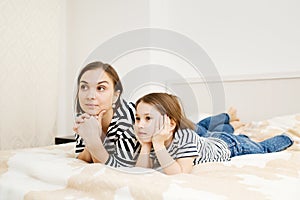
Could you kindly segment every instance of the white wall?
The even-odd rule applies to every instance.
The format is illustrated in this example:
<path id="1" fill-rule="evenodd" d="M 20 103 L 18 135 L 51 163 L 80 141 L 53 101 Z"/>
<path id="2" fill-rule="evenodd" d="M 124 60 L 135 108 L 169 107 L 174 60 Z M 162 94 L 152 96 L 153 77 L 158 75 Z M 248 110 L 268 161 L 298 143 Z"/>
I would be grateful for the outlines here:
<path id="1" fill-rule="evenodd" d="M 299 76 L 300 66 L 300 24 L 299 1 L 291 0 L 264 0 L 242 1 L 235 0 L 221 1 L 188 0 L 184 1 L 176 0 L 133 0 L 129 1 L 119 0 L 40 0 L 21 1 L 17 0 L 7 1 L 3 0 L 0 3 L 0 79 L 1 83 L 0 88 L 1 95 L 0 102 L 0 149 L 27 147 L 52 144 L 54 135 L 71 135 L 73 122 L 72 109 L 73 84 L 77 72 L 87 58 L 97 47 L 113 37 L 128 31 L 148 27 L 166 29 L 183 35 L 201 46 L 208 56 L 204 59 L 211 58 L 218 72 L 222 77 L 262 77 L 280 77 Z M 195 72 L 189 62 L 179 55 L 159 49 L 137 49 L 117 59 L 112 62 L 122 78 L 144 65 L 159 65 L 179 74 L 185 78 L 199 78 L 199 73 Z M 133 99 L 137 97 L 144 92 L 162 88 L 154 83 L 149 85 L 136 86 L 134 93 L 127 91 Z M 164 75 L 153 70 L 143 76 L 149 79 Z M 226 101 L 233 101 L 232 97 L 226 95 Z M 283 104 L 289 104 L 288 97 Z M 298 90 L 289 92 L 299 94 Z M 255 104 L 248 107 L 255 109 Z M 238 87 L 235 91 L 242 91 Z M 283 107 L 280 112 L 285 112 Z M 246 114 L 246 110 L 241 111 Z"/>
<path id="2" fill-rule="evenodd" d="M 112 1 L 80 0 L 67 0 L 66 38 L 67 42 L 66 73 L 65 79 L 66 91 L 60 102 L 65 111 L 61 115 L 59 134 L 70 134 L 72 125 L 72 96 L 74 79 L 78 68 L 82 67 L 84 61 L 99 45 L 117 35 L 132 30 L 146 27 L 166 29 L 183 35 L 200 45 L 214 64 L 221 77 L 235 76 L 234 77 L 251 75 L 254 79 L 257 75 L 264 77 L 274 73 L 278 76 L 289 76 L 295 72 L 299 74 L 300 68 L 300 37 L 300 13 L 298 12 L 300 5 L 299 1 L 289 0 L 264 0 L 242 1 L 235 0 L 221 1 L 214 0 L 210 1 L 198 0 L 141 0 L 128 1 L 116 0 Z M 189 63 L 178 55 L 163 51 L 142 49 L 144 50 L 135 51 L 116 60 L 112 63 L 117 69 L 121 77 L 125 76 L 131 71 L 144 65 L 162 65 L 176 72 L 184 77 L 191 78 L 199 76 L 193 69 Z M 147 86 L 136 88 L 136 94 L 130 94 L 135 98 L 145 90 L 150 91 L 158 86 Z M 155 72 L 143 76 L 154 76 Z"/>
<path id="3" fill-rule="evenodd" d="M 202 0 L 189 0 L 185 1 L 177 0 L 167 0 L 159 1 L 155 0 L 150 2 L 151 12 L 151 26 L 169 29 L 179 32 L 189 37 L 199 44 L 207 53 L 212 59 L 221 75 L 255 74 L 281 72 L 291 72 L 300 70 L 300 20 L 300 2 L 293 0 L 254 0 L 250 1 L 230 0 L 225 1 L 217 0 L 208 1 Z"/>
<path id="4" fill-rule="evenodd" d="M 135 29 L 149 26 L 149 5 L 148 0 L 133 0 L 129 1 L 119 0 L 67 0 L 66 21 L 66 62 L 65 75 L 62 84 L 65 84 L 65 92 L 61 96 L 60 103 L 61 111 L 59 115 L 58 135 L 68 135 L 72 134 L 73 118 L 73 111 L 72 107 L 73 101 L 73 87 L 76 74 L 93 50 L 107 40 L 118 34 Z M 115 65 L 120 75 L 125 74 L 128 68 L 124 67 L 125 62 L 127 66 L 134 66 L 141 61 L 149 59 L 149 56 L 142 53 L 137 55 L 138 59 L 136 57 L 133 63 L 130 58 L 130 65 L 126 59 L 120 59 L 119 63 L 123 66 Z M 102 59 L 100 54 L 99 59 L 105 62 L 110 62 L 110 61 Z"/>
<path id="5" fill-rule="evenodd" d="M 58 0 L 34 0 L 24 1 L 14 0 L 8 1 L 0 0 L 0 91 L 1 95 L 0 102 L 0 149 L 10 149 L 48 145 L 53 144 L 56 133 L 56 120 L 58 100 L 58 89 L 59 69 L 63 67 L 62 63 L 63 43 L 63 31 L 64 24 L 60 23 L 64 15 L 64 1 Z"/>

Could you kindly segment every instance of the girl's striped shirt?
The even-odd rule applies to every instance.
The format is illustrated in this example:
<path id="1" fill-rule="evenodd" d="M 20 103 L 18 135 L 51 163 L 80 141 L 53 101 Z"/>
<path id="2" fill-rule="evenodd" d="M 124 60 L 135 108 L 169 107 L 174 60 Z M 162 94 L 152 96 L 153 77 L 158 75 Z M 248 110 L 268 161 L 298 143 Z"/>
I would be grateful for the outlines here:
<path id="1" fill-rule="evenodd" d="M 213 162 L 230 161 L 230 151 L 226 143 L 220 139 L 211 137 L 207 138 L 201 137 L 191 129 L 180 129 L 174 133 L 174 137 L 172 143 L 166 148 L 170 156 L 175 160 L 180 158 L 191 157 L 196 157 L 193 162 L 194 165 L 201 163 L 209 162 Z M 153 162 L 153 168 L 157 170 L 161 171 L 162 169 L 156 156 L 154 150 L 150 154 L 150 158 L 154 159 Z"/>

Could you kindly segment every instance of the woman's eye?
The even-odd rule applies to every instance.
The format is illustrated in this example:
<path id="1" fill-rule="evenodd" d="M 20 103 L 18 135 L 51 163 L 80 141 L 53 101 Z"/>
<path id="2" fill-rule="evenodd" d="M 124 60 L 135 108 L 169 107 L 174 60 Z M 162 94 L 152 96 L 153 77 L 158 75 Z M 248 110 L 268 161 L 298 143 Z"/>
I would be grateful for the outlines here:
<path id="1" fill-rule="evenodd" d="M 98 86 L 97 89 L 98 91 L 102 91 L 106 89 L 105 88 L 104 86 Z"/>
<path id="2" fill-rule="evenodd" d="M 136 117 L 135 119 L 136 121 L 140 121 L 140 117 Z"/>
<path id="3" fill-rule="evenodd" d="M 87 85 L 81 85 L 80 88 L 82 90 L 87 90 L 88 89 Z"/>
<path id="4" fill-rule="evenodd" d="M 148 121 L 151 120 L 151 117 L 146 117 L 147 122 Z"/>

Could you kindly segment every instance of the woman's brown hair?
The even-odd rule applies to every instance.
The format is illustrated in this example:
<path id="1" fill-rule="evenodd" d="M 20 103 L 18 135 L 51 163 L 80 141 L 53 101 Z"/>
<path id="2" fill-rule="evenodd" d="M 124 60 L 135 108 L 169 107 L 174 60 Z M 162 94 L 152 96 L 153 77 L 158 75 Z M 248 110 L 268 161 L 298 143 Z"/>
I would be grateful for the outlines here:
<path id="1" fill-rule="evenodd" d="M 137 100 L 136 104 L 136 108 L 137 107 L 139 103 L 143 102 L 151 105 L 155 107 L 162 115 L 166 114 L 170 119 L 175 121 L 176 125 L 174 132 L 176 132 L 180 127 L 181 129 L 188 128 L 194 130 L 195 128 L 195 124 L 186 117 L 180 102 L 179 98 L 173 95 L 166 93 L 151 93 L 144 96 Z"/>

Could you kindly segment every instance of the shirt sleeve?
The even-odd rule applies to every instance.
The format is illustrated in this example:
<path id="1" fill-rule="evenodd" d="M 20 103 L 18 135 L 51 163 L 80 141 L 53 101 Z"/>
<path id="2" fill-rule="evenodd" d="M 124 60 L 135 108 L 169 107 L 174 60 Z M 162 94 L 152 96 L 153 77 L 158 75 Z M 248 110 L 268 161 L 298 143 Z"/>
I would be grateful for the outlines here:
<path id="1" fill-rule="evenodd" d="M 108 159 L 105 164 L 114 167 L 134 167 L 137 159 L 140 146 L 133 132 L 133 128 L 132 127 L 123 132 L 123 133 L 119 139 L 115 142 L 115 150 L 113 154 L 110 154 Z"/>
<path id="2" fill-rule="evenodd" d="M 188 157 L 197 157 L 199 155 L 198 151 L 197 144 L 193 142 L 190 142 L 180 146 L 177 151 L 176 158 L 177 159 Z"/>
<path id="3" fill-rule="evenodd" d="M 76 157 L 77 157 L 79 153 L 80 153 L 84 150 L 85 146 L 84 140 L 81 138 L 79 134 L 75 133 L 75 141 L 76 139 L 75 151 Z"/>

